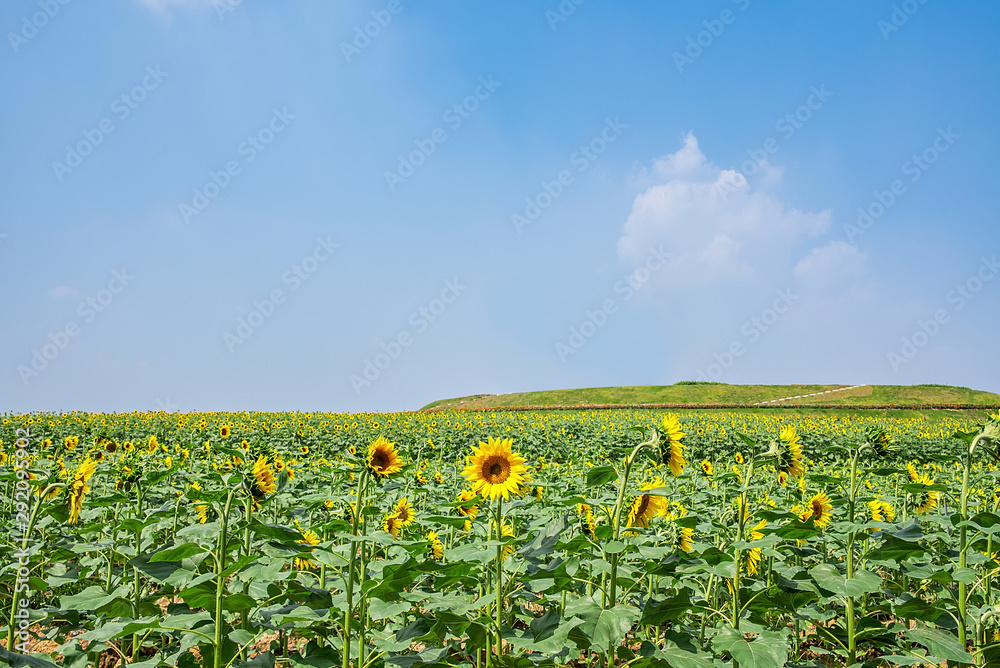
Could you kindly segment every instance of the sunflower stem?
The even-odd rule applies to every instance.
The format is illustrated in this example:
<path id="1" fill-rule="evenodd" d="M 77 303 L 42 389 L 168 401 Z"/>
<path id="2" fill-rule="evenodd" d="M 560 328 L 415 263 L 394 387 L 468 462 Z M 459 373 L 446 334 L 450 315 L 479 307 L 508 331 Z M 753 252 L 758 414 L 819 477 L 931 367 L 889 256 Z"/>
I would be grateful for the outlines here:
<path id="1" fill-rule="evenodd" d="M 351 630 L 351 625 L 353 614 L 353 603 L 355 564 L 358 554 L 358 540 L 352 540 L 350 549 L 351 555 L 348 565 L 346 597 L 347 601 L 344 623 L 343 668 L 350 668 Z M 352 511 L 352 536 L 357 537 L 365 490 L 365 485 L 368 473 L 367 469 L 363 469 L 358 475 L 358 482 L 355 499 L 355 505 Z"/>
<path id="2" fill-rule="evenodd" d="M 220 531 L 216 554 L 217 587 L 215 605 L 215 631 L 213 660 L 214 668 L 222 668 L 223 664 L 222 648 L 224 635 L 224 618 L 223 605 L 225 590 L 225 579 L 224 574 L 228 539 L 227 535 L 228 527 L 228 521 L 235 490 L 230 489 L 228 493 L 225 507 L 222 515 Z"/>
<path id="3" fill-rule="evenodd" d="M 503 547 L 500 543 L 503 537 L 502 530 L 502 496 L 498 496 L 497 500 L 496 515 L 495 519 L 496 525 L 497 548 L 496 567 L 496 631 L 497 635 L 496 650 L 498 656 L 502 655 L 502 580 L 503 558 Z"/>

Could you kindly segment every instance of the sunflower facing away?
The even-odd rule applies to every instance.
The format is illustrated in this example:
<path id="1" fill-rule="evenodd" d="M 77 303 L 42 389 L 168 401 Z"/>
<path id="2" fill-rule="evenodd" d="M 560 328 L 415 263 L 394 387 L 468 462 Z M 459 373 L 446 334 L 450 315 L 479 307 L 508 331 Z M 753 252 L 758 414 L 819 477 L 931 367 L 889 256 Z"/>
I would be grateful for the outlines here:
<path id="1" fill-rule="evenodd" d="M 510 522 L 503 520 L 501 528 L 502 539 L 513 538 L 516 536 L 513 525 Z M 503 549 L 503 558 L 505 559 L 513 555 L 516 550 L 514 545 L 506 545 Z"/>
<path id="2" fill-rule="evenodd" d="M 96 470 L 97 463 L 88 457 L 87 459 L 80 463 L 74 472 L 71 480 L 67 488 L 70 511 L 69 523 L 73 524 L 77 523 L 82 507 L 84 498 L 90 489 L 87 483 Z"/>
<path id="3" fill-rule="evenodd" d="M 802 459 L 802 447 L 794 425 L 784 425 L 779 432 L 779 441 L 776 468 L 795 478 L 801 477 L 805 472 Z"/>
<path id="4" fill-rule="evenodd" d="M 491 435 L 486 443 L 480 441 L 478 448 L 474 446 L 470 464 L 463 469 L 462 474 L 472 485 L 472 491 L 492 500 L 502 497 L 506 501 L 527 479 L 527 470 L 524 464 L 526 460 L 518 453 L 511 453 L 512 439 L 494 439 Z"/>
<path id="5" fill-rule="evenodd" d="M 816 527 L 826 527 L 832 518 L 832 505 L 830 499 L 823 491 L 813 496 L 809 501 L 801 516 L 802 521 L 805 522 L 812 519 Z"/>
<path id="6" fill-rule="evenodd" d="M 648 526 L 653 517 L 665 514 L 668 508 L 668 501 L 661 496 L 646 494 L 641 494 L 634 499 L 629 509 L 627 522 L 627 526 L 639 526 L 644 528 Z M 639 491 L 645 491 L 664 486 L 664 482 L 660 477 L 652 482 L 642 486 Z"/>
<path id="7" fill-rule="evenodd" d="M 685 434 L 681 429 L 681 425 L 677 416 L 671 413 L 664 417 L 660 425 L 660 430 L 663 440 L 661 444 L 664 463 L 668 465 L 673 475 L 678 476 L 682 474 L 686 462 L 683 455 L 683 446 L 680 441 Z"/>
<path id="8" fill-rule="evenodd" d="M 395 448 L 395 444 L 389 441 L 380 435 L 369 447 L 367 465 L 372 474 L 378 477 L 386 478 L 402 470 L 402 461 Z"/>
<path id="9" fill-rule="evenodd" d="M 268 463 L 268 456 L 262 455 L 258 457 L 251 471 L 252 480 L 250 481 L 249 490 L 255 505 L 262 499 L 275 492 L 277 487 L 272 466 Z"/>

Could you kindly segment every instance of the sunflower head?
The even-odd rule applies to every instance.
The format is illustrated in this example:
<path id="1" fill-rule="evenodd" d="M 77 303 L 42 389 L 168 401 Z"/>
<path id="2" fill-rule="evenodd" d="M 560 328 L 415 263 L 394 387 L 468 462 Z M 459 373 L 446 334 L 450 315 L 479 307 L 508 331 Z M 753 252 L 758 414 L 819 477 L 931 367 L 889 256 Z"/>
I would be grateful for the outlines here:
<path id="1" fill-rule="evenodd" d="M 668 501 L 663 496 L 648 494 L 639 494 L 632 502 L 629 508 L 628 519 L 628 526 L 648 527 L 652 519 L 658 515 L 664 515 L 669 507 Z M 662 479 L 658 478 L 652 482 L 646 484 L 639 488 L 641 492 L 664 486 Z"/>
<path id="2" fill-rule="evenodd" d="M 464 490 L 457 496 L 457 501 L 463 505 L 456 506 L 456 509 L 459 515 L 471 518 L 475 518 L 479 509 L 478 504 L 467 504 L 478 496 L 475 491 L 469 490 Z"/>
<path id="3" fill-rule="evenodd" d="M 778 440 L 771 443 L 771 447 L 767 454 L 775 458 L 775 467 L 777 471 L 782 471 L 795 478 L 801 477 L 805 473 L 803 462 L 802 447 L 794 425 L 786 425 L 780 428 Z"/>
<path id="4" fill-rule="evenodd" d="M 662 462 L 668 466 L 674 476 L 680 476 L 686 463 L 683 454 L 683 447 L 681 440 L 685 434 L 682 429 L 679 419 L 675 414 L 670 413 L 665 416 L 657 428 L 660 436 L 659 445 Z"/>
<path id="5" fill-rule="evenodd" d="M 413 523 L 415 516 L 414 510 L 412 504 L 409 503 L 405 496 L 394 505 L 393 513 L 399 520 L 402 526 L 408 526 Z"/>
<path id="6" fill-rule="evenodd" d="M 268 457 L 264 455 L 260 455 L 254 464 L 251 469 L 250 474 L 246 480 L 246 484 L 248 491 L 252 496 L 255 504 L 269 495 L 274 493 L 278 487 L 275 479 L 273 466 L 269 462 Z"/>
<path id="7" fill-rule="evenodd" d="M 312 547 L 320 543 L 319 537 L 312 529 L 302 532 L 303 540 L 297 541 L 297 543 L 306 546 L 303 551 L 310 551 Z M 310 559 L 295 557 L 295 568 L 298 570 L 307 570 L 317 567 Z"/>
<path id="8" fill-rule="evenodd" d="M 377 478 L 386 478 L 402 470 L 403 465 L 394 443 L 387 440 L 383 436 L 379 436 L 375 441 L 371 443 L 368 449 L 367 465 L 370 472 Z"/>
<path id="9" fill-rule="evenodd" d="M 713 467 L 712 462 L 706 459 L 701 462 L 701 469 L 703 473 L 706 477 L 710 477 L 713 472 Z"/>
<path id="10" fill-rule="evenodd" d="M 383 525 L 383 530 L 391 534 L 394 539 L 398 540 L 398 536 L 399 532 L 402 527 L 402 522 L 398 516 L 394 513 L 391 513 L 385 519 Z"/>
<path id="11" fill-rule="evenodd" d="M 865 432 L 866 440 L 866 444 L 876 457 L 883 458 L 892 453 L 896 448 L 892 446 L 890 437 L 887 431 L 883 428 L 877 425 L 873 425 L 866 428 Z"/>
<path id="12" fill-rule="evenodd" d="M 828 496 L 823 492 L 819 492 L 810 499 L 807 504 L 800 517 L 803 522 L 812 520 L 815 526 L 823 528 L 829 524 L 832 518 L 832 505 Z"/>
<path id="13" fill-rule="evenodd" d="M 427 535 L 427 539 L 430 543 L 432 557 L 436 560 L 441 560 L 444 555 L 444 545 L 439 539 L 436 531 L 429 531 Z"/>
<path id="14" fill-rule="evenodd" d="M 736 452 L 734 456 L 736 463 L 740 465 L 744 464 L 744 458 L 741 452 Z"/>
<path id="15" fill-rule="evenodd" d="M 70 509 L 69 523 L 74 524 L 78 522 L 80 513 L 82 511 L 83 501 L 86 495 L 90 490 L 88 482 L 96 470 L 97 462 L 88 457 L 87 459 L 80 463 L 74 472 L 66 488 L 67 492 L 67 498 Z"/>
<path id="16" fill-rule="evenodd" d="M 492 500 L 500 498 L 507 499 L 513 494 L 517 493 L 521 485 L 527 481 L 527 469 L 525 465 L 525 458 L 518 453 L 512 453 L 512 439 L 494 439 L 491 435 L 486 443 L 479 441 L 479 448 L 472 446 L 473 454 L 470 464 L 463 469 L 462 474 L 472 485 L 472 491 Z"/>
<path id="17" fill-rule="evenodd" d="M 220 427 L 219 433 L 220 437 L 224 439 L 229 438 L 232 432 L 231 425 L 225 424 Z"/>

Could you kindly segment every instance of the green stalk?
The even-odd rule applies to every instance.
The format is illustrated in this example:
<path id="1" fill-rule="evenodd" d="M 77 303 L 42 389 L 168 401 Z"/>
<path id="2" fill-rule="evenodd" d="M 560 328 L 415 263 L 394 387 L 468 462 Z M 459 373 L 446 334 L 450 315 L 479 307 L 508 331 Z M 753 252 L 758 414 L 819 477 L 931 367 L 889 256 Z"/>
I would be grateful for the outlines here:
<path id="1" fill-rule="evenodd" d="M 351 625 L 353 614 L 353 602 L 355 567 L 355 560 L 357 559 L 358 541 L 354 540 L 351 544 L 347 578 L 347 587 L 346 591 L 347 603 L 343 627 L 344 631 L 343 646 L 343 668 L 350 668 Z M 357 537 L 361 514 L 363 507 L 363 499 L 367 474 L 367 468 L 358 474 L 358 483 L 355 500 L 355 507 L 352 514 L 352 536 Z"/>
<path id="2" fill-rule="evenodd" d="M 498 496 L 497 500 L 496 515 L 495 519 L 496 523 L 497 546 L 496 569 L 496 629 L 497 637 L 496 647 L 497 657 L 503 653 L 502 636 L 502 581 L 503 559 L 503 546 L 499 544 L 502 540 L 502 497 Z"/>
<path id="3" fill-rule="evenodd" d="M 40 494 L 32 510 L 26 530 L 22 535 L 21 552 L 26 551 L 29 538 L 37 518 L 40 507 L 47 494 L 51 491 L 52 485 L 50 485 Z M 9 622 L 7 640 L 7 650 L 12 652 L 14 647 L 15 617 L 18 605 L 18 599 L 16 588 L 16 578 L 15 585 L 12 591 L 11 605 L 8 620 Z"/>
<path id="4" fill-rule="evenodd" d="M 135 555 L 137 559 L 141 551 L 142 519 L 142 498 L 141 489 L 137 483 L 136 488 L 137 497 L 136 510 L 136 518 L 139 523 L 139 526 L 136 532 L 136 540 Z M 139 572 L 137 567 L 133 565 L 133 593 L 134 599 L 132 605 L 133 619 L 138 619 L 139 615 L 138 611 L 141 595 Z M 138 658 L 139 640 L 138 633 L 134 633 L 132 637 L 132 662 L 136 662 Z"/>
<path id="5" fill-rule="evenodd" d="M 218 578 L 215 605 L 215 633 L 213 658 L 214 662 L 214 668 L 222 668 L 222 647 L 224 635 L 224 618 L 223 605 L 225 589 L 225 579 L 223 575 L 226 565 L 228 520 L 235 491 L 231 489 L 228 493 L 225 507 L 222 515 L 220 532 L 216 552 L 216 570 Z"/>
<path id="6" fill-rule="evenodd" d="M 846 621 L 848 641 L 848 666 L 854 665 L 857 661 L 857 656 L 855 627 L 855 602 L 853 597 L 848 595 L 846 599 Z M 857 465 L 860 454 L 860 449 L 854 453 L 851 462 L 850 479 L 849 483 L 848 508 L 849 522 L 854 523 L 855 512 L 857 485 Z M 852 529 L 848 537 L 846 558 L 847 566 L 847 579 L 850 580 L 854 578 L 855 567 L 854 562 L 854 544 L 856 532 Z"/>
<path id="7" fill-rule="evenodd" d="M 966 521 L 968 517 L 968 504 L 970 471 L 972 463 L 973 452 L 981 437 L 976 436 L 964 460 L 963 473 L 963 483 L 961 495 L 961 514 L 962 524 L 960 530 L 959 568 L 964 569 L 967 564 L 967 552 L 968 546 Z M 959 581 L 958 602 L 959 622 L 958 627 L 959 641 L 964 651 L 967 646 L 967 587 L 964 581 Z"/>

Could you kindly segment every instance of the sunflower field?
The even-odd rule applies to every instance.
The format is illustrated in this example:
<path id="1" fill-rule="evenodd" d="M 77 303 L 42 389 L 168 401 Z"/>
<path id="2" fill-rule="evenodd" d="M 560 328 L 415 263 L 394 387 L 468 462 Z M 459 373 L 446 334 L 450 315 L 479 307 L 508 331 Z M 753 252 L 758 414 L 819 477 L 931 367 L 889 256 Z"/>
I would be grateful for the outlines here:
<path id="1" fill-rule="evenodd" d="M 552 412 L 452 411 L 396 414 L 236 413 L 26 414 L 0 417 L 0 478 L 5 532 L 0 548 L 0 663 L 16 666 L 144 666 L 403 668 L 533 666 L 668 668 L 780 668 L 784 666 L 1000 666 L 1000 414 L 938 419 L 751 411 L 662 411 L 638 409 Z"/>

